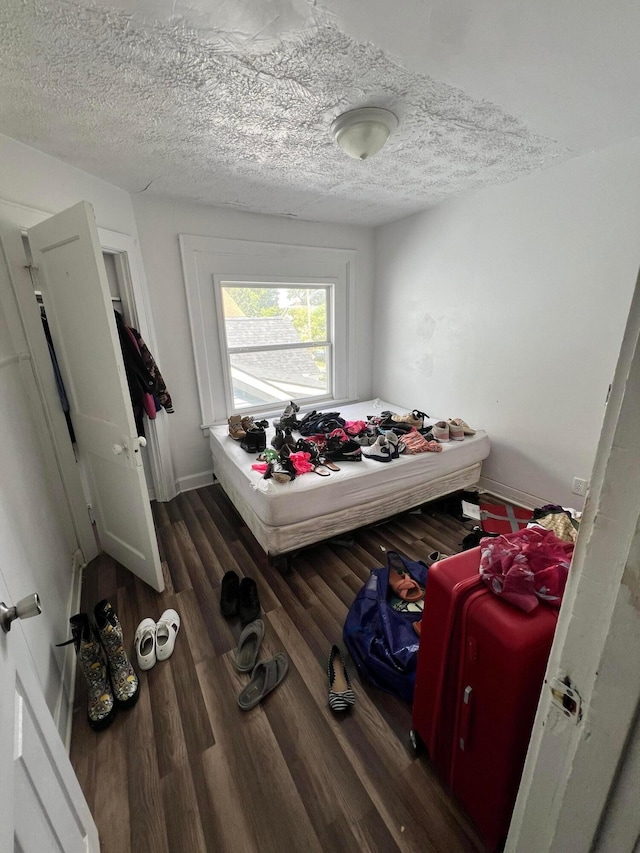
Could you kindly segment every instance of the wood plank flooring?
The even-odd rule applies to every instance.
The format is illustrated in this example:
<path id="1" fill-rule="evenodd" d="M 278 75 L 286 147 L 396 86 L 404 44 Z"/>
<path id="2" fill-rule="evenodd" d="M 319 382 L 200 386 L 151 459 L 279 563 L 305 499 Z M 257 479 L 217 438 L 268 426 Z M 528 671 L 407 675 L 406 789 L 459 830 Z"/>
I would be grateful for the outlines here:
<path id="1" fill-rule="evenodd" d="M 157 619 L 166 608 L 176 608 L 183 622 L 172 658 L 140 674 L 141 696 L 134 709 L 121 712 L 106 732 L 92 732 L 86 721 L 86 687 L 78 673 L 70 756 L 98 827 L 103 853 L 251 853 L 333 851 L 420 851 L 424 853 L 458 853 L 484 850 L 472 827 L 440 783 L 426 755 L 416 756 L 410 746 L 411 711 L 403 701 L 361 682 L 353 664 L 350 668 L 358 703 L 345 716 L 335 716 L 327 705 L 328 683 L 325 668 L 331 643 L 342 644 L 342 628 L 348 608 L 373 567 L 385 564 L 384 549 L 397 549 L 416 560 L 436 549 L 447 555 L 457 552 L 467 529 L 451 516 L 425 508 L 354 533 L 351 547 L 327 543 L 302 551 L 294 561 L 292 576 L 284 578 L 270 563 L 217 484 L 153 506 L 166 583 L 165 593 L 157 594 L 105 554 L 85 569 L 81 607 L 89 613 L 98 599 L 109 598 L 117 610 L 133 660 L 133 635 L 138 622 L 147 615 Z M 261 657 L 287 651 L 291 665 L 286 680 L 251 712 L 240 711 L 235 697 L 250 677 L 235 672 L 232 655 L 241 629 L 238 620 L 224 620 L 219 609 L 219 588 L 223 573 L 232 569 L 257 581 L 266 629 Z"/>

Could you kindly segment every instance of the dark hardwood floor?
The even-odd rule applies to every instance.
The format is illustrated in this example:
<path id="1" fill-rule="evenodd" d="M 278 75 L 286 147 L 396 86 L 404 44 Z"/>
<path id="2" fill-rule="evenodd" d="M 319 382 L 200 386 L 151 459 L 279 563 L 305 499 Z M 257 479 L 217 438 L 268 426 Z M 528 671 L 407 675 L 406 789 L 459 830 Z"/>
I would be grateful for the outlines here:
<path id="1" fill-rule="evenodd" d="M 134 663 L 133 638 L 136 626 L 145 615 L 157 619 L 168 606 L 177 609 L 183 623 L 172 658 L 140 674 L 141 696 L 134 709 L 121 712 L 106 732 L 92 732 L 86 721 L 86 687 L 78 673 L 70 756 L 97 824 L 104 853 L 172 853 L 210 851 L 224 853 L 340 851 L 412 851 L 448 853 L 483 850 L 473 829 L 440 783 L 426 755 L 416 756 L 410 745 L 411 710 L 403 701 L 361 682 L 353 665 L 350 670 L 358 702 L 345 716 L 335 716 L 328 707 L 326 663 L 331 643 L 342 644 L 342 628 L 349 605 L 373 568 L 385 563 L 384 549 L 396 549 L 417 560 L 436 549 L 447 555 L 457 552 L 467 529 L 451 516 L 425 508 L 421 514 L 405 513 L 383 524 L 355 532 L 352 545 L 322 544 L 297 555 L 291 576 L 284 578 L 270 563 L 218 485 L 212 485 L 153 507 L 166 580 L 166 592 L 157 594 L 109 557 L 102 555 L 85 570 L 81 608 L 90 612 L 99 599 L 107 597 L 117 610 Z M 220 615 L 219 589 L 223 573 L 232 569 L 257 581 L 266 629 L 261 658 L 285 651 L 291 660 L 287 679 L 251 712 L 240 711 L 235 697 L 250 677 L 236 672 L 232 661 L 241 625 Z"/>

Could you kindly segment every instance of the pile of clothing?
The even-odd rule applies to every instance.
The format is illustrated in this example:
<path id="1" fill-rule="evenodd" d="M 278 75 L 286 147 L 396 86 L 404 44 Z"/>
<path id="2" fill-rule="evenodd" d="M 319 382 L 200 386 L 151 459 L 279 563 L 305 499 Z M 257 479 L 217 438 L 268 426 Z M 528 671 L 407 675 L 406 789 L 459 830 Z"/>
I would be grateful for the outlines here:
<path id="1" fill-rule="evenodd" d="M 534 511 L 532 523 L 519 531 L 481 539 L 480 573 L 482 578 L 492 591 L 526 612 L 530 612 L 542 602 L 556 608 L 560 607 L 573 554 L 577 533 L 570 511 L 554 505 L 548 505 Z"/>

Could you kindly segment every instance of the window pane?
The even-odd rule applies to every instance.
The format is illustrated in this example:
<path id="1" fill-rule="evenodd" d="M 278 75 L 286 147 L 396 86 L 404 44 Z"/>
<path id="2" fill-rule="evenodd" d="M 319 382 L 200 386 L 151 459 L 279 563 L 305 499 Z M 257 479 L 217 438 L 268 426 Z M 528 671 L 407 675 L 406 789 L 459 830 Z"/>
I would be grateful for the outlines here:
<path id="1" fill-rule="evenodd" d="M 237 409 L 277 402 L 285 402 L 293 398 L 312 398 L 316 396 L 325 396 L 328 392 L 327 371 L 328 347 L 314 346 L 279 351 L 275 350 L 231 354 L 230 358 L 232 385 L 234 404 Z"/>
<path id="2" fill-rule="evenodd" d="M 273 345 L 328 340 L 327 314 L 327 289 L 323 287 L 313 288 L 278 287 L 240 287 L 222 286 L 222 292 L 227 340 L 229 348 L 250 346 Z"/>

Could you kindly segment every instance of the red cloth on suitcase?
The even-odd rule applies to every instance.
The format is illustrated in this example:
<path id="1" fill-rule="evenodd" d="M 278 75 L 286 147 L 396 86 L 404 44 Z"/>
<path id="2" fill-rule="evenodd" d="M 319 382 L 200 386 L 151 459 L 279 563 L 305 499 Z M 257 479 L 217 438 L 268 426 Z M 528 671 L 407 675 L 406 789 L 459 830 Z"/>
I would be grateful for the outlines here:
<path id="1" fill-rule="evenodd" d="M 560 607 L 573 552 L 573 544 L 559 539 L 554 532 L 537 525 L 517 532 L 490 539 L 483 539 L 481 545 L 480 576 L 492 591 L 528 613 L 542 601 L 553 607 Z"/>
<path id="2" fill-rule="evenodd" d="M 496 534 L 505 534 L 516 532 L 524 527 L 532 521 L 532 511 L 511 505 L 488 504 L 483 502 L 479 503 L 481 526 L 484 532 Z"/>

